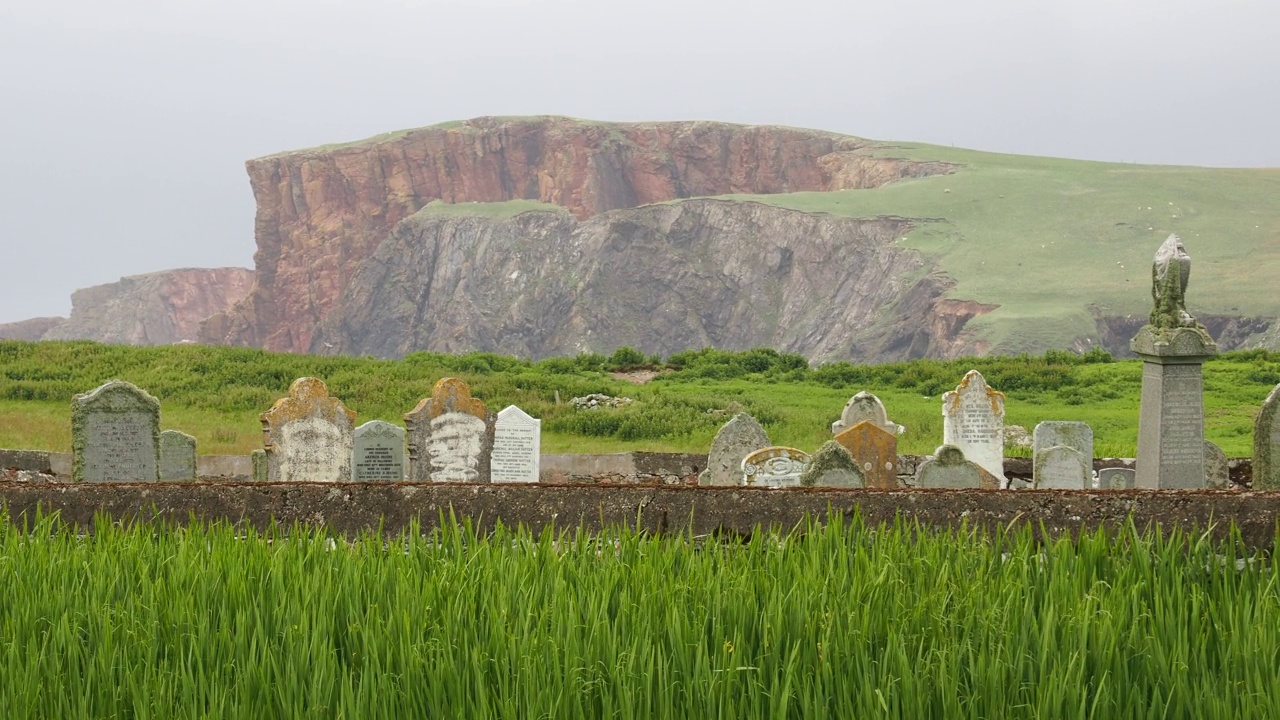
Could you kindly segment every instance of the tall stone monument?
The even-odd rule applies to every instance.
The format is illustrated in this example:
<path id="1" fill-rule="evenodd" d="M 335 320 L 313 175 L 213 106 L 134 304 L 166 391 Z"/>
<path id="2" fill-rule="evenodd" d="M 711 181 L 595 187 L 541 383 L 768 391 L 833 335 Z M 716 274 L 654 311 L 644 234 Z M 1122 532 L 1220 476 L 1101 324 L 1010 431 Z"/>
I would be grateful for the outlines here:
<path id="1" fill-rule="evenodd" d="M 72 464 L 72 480 L 78 482 L 140 482 L 153 482 L 159 480 L 159 422 L 160 404 L 156 398 L 128 382 L 112 380 L 86 394 L 75 395 L 72 402 L 71 423 L 73 457 Z"/>
<path id="2" fill-rule="evenodd" d="M 981 467 L 997 479 L 1002 487 L 1008 484 L 1004 474 L 1004 433 L 1005 395 L 989 387 L 980 372 L 971 369 L 964 377 L 956 389 L 943 394 L 944 444 L 959 448 L 965 458 Z"/>
<path id="3" fill-rule="evenodd" d="M 1206 329 L 1186 310 L 1185 297 L 1192 262 L 1177 235 L 1170 235 L 1155 254 L 1152 272 L 1152 291 L 1154 306 L 1147 325 L 1140 329 L 1129 346 L 1144 361 L 1135 485 L 1143 489 L 1181 489 L 1205 487 L 1205 466 L 1203 420 L 1203 361 L 1219 351 Z"/>
<path id="4" fill-rule="evenodd" d="M 266 455 L 267 480 L 274 482 L 349 482 L 351 478 L 351 460 L 353 445 L 353 427 L 356 413 L 345 406 L 339 399 L 331 397 L 325 382 L 313 377 L 303 377 L 294 381 L 289 388 L 289 396 L 276 401 L 270 410 L 261 414 Z"/>
<path id="5" fill-rule="evenodd" d="M 497 414 L 490 467 L 492 482 L 521 482 L 534 483 L 539 481 L 541 420 L 531 416 L 515 405 L 510 405 Z"/>
<path id="6" fill-rule="evenodd" d="M 496 419 L 481 400 L 472 397 L 469 386 L 460 379 L 448 377 L 436 382 L 431 396 L 421 400 L 415 408 L 404 416 L 407 428 L 410 459 L 409 480 L 419 482 L 490 482 L 491 461 Z"/>

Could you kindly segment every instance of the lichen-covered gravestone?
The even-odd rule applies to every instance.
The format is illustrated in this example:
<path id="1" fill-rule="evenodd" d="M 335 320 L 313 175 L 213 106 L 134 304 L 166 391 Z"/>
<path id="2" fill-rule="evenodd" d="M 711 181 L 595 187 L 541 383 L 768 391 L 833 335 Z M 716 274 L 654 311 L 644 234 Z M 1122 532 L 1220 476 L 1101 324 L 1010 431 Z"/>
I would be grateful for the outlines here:
<path id="1" fill-rule="evenodd" d="M 809 487 L 861 488 L 867 486 L 862 473 L 854 457 L 846 447 L 833 440 L 825 443 L 815 451 L 799 477 L 799 485 Z"/>
<path id="2" fill-rule="evenodd" d="M 153 482 L 159 479 L 159 400 L 128 382 L 111 381 L 86 394 L 76 395 L 72 402 L 71 424 L 73 457 L 72 468 L 72 481 L 102 482 L 107 481 L 132 482 Z"/>
<path id="3" fill-rule="evenodd" d="M 739 413 L 718 430 L 711 446 L 706 468 L 698 477 L 698 485 L 721 486 L 734 486 L 742 484 L 742 462 L 745 457 L 755 451 L 772 445 L 765 430 L 755 418 L 746 413 Z"/>
<path id="4" fill-rule="evenodd" d="M 944 444 L 958 447 L 966 459 L 979 465 L 998 480 L 1002 486 L 1007 482 L 1004 475 L 1004 455 L 1003 446 L 1004 434 L 1005 398 L 1003 394 L 989 387 L 981 374 L 976 370 L 971 370 L 964 377 L 956 389 L 943 394 Z"/>
<path id="5" fill-rule="evenodd" d="M 834 441 L 846 449 L 855 460 L 867 488 L 889 489 L 898 487 L 897 473 L 898 469 L 897 436 L 888 432 L 882 425 L 878 425 L 870 421 L 861 421 L 836 435 Z"/>
<path id="6" fill-rule="evenodd" d="M 878 397 L 866 391 L 860 391 L 852 397 L 845 405 L 842 412 L 841 418 L 832 424 L 831 429 L 833 434 L 838 434 L 864 421 L 870 422 L 894 436 L 901 434 L 904 428 L 888 419 L 886 409 Z"/>
<path id="7" fill-rule="evenodd" d="M 159 480 L 164 481 L 186 481 L 195 480 L 197 475 L 197 452 L 196 439 L 188 434 L 175 430 L 167 430 L 159 433 L 160 453 Z"/>
<path id="8" fill-rule="evenodd" d="M 271 408 L 260 416 L 263 427 L 268 481 L 276 482 L 348 482 L 351 477 L 351 458 L 355 412 L 347 408 L 339 399 L 331 397 L 324 382 L 314 376 L 296 379 L 290 386 L 289 396 L 276 401 Z"/>
<path id="9" fill-rule="evenodd" d="M 934 457 L 923 461 L 917 469 L 916 484 L 919 488 L 973 489 L 980 488 L 994 489 L 997 479 L 976 463 L 967 460 L 962 450 L 955 446 L 945 444 L 935 450 Z"/>
<path id="10" fill-rule="evenodd" d="M 265 482 L 268 480 L 267 459 L 265 450 L 259 449 L 255 449 L 250 453 L 250 457 L 252 466 L 252 477 L 255 482 Z"/>
<path id="11" fill-rule="evenodd" d="M 1156 252 L 1152 270 L 1152 291 L 1154 306 L 1147 324 L 1131 339 L 1130 347 L 1144 362 L 1139 424 L 1136 487 L 1148 489 L 1204 488 L 1205 476 L 1203 442 L 1203 385 L 1202 366 L 1205 358 L 1217 354 L 1218 348 L 1207 331 L 1186 309 L 1185 298 L 1191 263 L 1178 237 L 1171 234 Z"/>
<path id="12" fill-rule="evenodd" d="M 431 396 L 421 400 L 415 408 L 404 416 L 407 425 L 410 460 L 410 480 L 422 482 L 489 482 L 491 458 L 496 418 L 481 400 L 471 397 L 469 385 L 457 378 L 443 378 L 436 383 Z"/>
<path id="13" fill-rule="evenodd" d="M 1052 489 L 1081 490 L 1090 489 L 1092 480 L 1092 470 L 1085 461 L 1083 453 L 1073 447 L 1062 445 L 1055 445 L 1035 453 L 1033 469 L 1033 487 L 1037 489 Z"/>
<path id="14" fill-rule="evenodd" d="M 399 482 L 405 480 L 405 429 L 383 420 L 373 420 L 356 427 L 353 433 L 352 468 L 352 479 L 357 482 Z"/>
<path id="15" fill-rule="evenodd" d="M 1099 469 L 1099 489 L 1106 490 L 1122 490 L 1135 489 L 1135 473 L 1134 469 L 1113 467 Z"/>
<path id="16" fill-rule="evenodd" d="M 1215 489 L 1225 489 L 1230 484 L 1228 459 L 1223 451 L 1215 444 L 1209 441 L 1205 441 L 1205 464 L 1206 486 Z"/>
<path id="17" fill-rule="evenodd" d="M 1268 395 L 1262 405 L 1254 425 L 1252 471 L 1252 488 L 1260 490 L 1275 490 L 1280 489 L 1280 426 L 1276 416 L 1280 413 L 1280 385 L 1276 385 Z"/>
<path id="18" fill-rule="evenodd" d="M 760 449 L 744 457 L 741 466 L 742 485 L 778 488 L 799 486 L 801 475 L 811 459 L 809 455 L 800 450 L 788 447 L 776 446 Z"/>
<path id="19" fill-rule="evenodd" d="M 490 467 L 491 481 L 495 483 L 506 482 L 532 483 L 539 481 L 540 467 L 540 442 L 541 420 L 532 417 L 515 405 L 510 405 L 497 414 Z"/>

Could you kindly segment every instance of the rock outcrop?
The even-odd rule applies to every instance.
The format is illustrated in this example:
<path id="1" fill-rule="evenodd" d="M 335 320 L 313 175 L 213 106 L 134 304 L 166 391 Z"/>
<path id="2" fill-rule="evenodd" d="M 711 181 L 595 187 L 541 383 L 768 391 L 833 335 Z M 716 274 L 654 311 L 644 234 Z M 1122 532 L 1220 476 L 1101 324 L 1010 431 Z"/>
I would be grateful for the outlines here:
<path id="1" fill-rule="evenodd" d="M 608 211 L 681 198 L 737 193 L 773 193 L 871 188 L 901 179 L 951 172 L 949 164 L 881 157 L 873 143 L 852 137 L 807 130 L 700 122 L 619 124 L 542 117 L 505 120 L 488 118 L 400 133 L 357 144 L 281 154 L 246 163 L 256 201 L 256 280 L 252 293 L 226 317 L 212 318 L 204 341 L 259 346 L 274 350 L 304 351 L 314 346 L 314 331 L 334 311 L 359 266 L 397 224 L 435 199 L 456 203 L 528 199 L 561 205 L 580 220 Z M 542 226 L 548 219 L 524 220 L 532 230 L 560 234 Z M 752 338 L 769 335 L 757 329 Z"/>
<path id="2" fill-rule="evenodd" d="M 78 290 L 72 294 L 73 309 L 69 318 L 45 332 L 41 339 L 50 340 L 86 339 L 109 343 L 152 345 L 196 340 L 202 320 L 216 313 L 224 313 L 247 295 L 252 285 L 254 271 L 241 268 L 218 268 L 214 269 L 177 269 L 125 277 L 116 282 Z"/>
<path id="3" fill-rule="evenodd" d="M 35 341 L 39 340 L 53 328 L 66 321 L 64 317 L 40 317 L 10 323 L 0 324 L 0 340 L 12 340 Z"/>
<path id="4" fill-rule="evenodd" d="M 699 199 L 606 212 L 581 222 L 567 213 L 527 212 L 508 219 L 443 215 L 426 210 L 401 222 L 352 276 L 333 311 L 304 351 L 398 357 L 418 349 L 443 352 L 487 351 L 536 358 L 592 351 L 607 353 L 623 345 L 663 355 L 690 348 L 746 349 L 765 346 L 802 354 L 814 361 L 855 358 L 870 361 L 938 354 L 945 339 L 931 336 L 937 326 L 928 320 L 949 284 L 931 272 L 922 255 L 894 244 L 913 224 L 898 217 L 856 219 L 806 213 L 757 203 Z"/>

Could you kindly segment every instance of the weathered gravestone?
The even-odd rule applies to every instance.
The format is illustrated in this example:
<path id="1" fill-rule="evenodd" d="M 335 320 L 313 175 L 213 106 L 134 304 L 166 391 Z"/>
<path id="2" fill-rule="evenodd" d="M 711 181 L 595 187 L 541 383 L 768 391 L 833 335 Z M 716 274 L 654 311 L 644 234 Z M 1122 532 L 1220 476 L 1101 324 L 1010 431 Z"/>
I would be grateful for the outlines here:
<path id="1" fill-rule="evenodd" d="M 540 469 L 540 442 L 541 420 L 532 417 L 516 406 L 512 405 L 497 413 L 490 468 L 491 482 L 538 482 Z"/>
<path id="2" fill-rule="evenodd" d="M 1154 306 L 1147 325 L 1140 329 L 1129 346 L 1144 361 L 1135 486 L 1146 489 L 1203 488 L 1205 482 L 1203 422 L 1203 388 L 1202 365 L 1206 358 L 1218 353 L 1217 347 L 1205 328 L 1186 311 L 1185 298 L 1191 263 L 1177 235 L 1170 235 L 1157 251 L 1152 268 Z"/>
<path id="3" fill-rule="evenodd" d="M 771 443 L 765 430 L 755 418 L 746 413 L 739 413 L 720 428 L 713 440 L 708 457 L 706 470 L 699 474 L 698 485 L 729 486 L 743 483 L 742 465 L 743 458 L 759 449 L 769 447 Z"/>
<path id="4" fill-rule="evenodd" d="M 175 430 L 165 430 L 159 434 L 159 480 L 164 481 L 182 481 L 195 480 L 197 475 L 196 439 L 188 434 Z"/>
<path id="5" fill-rule="evenodd" d="M 966 459 L 979 465 L 998 480 L 1001 486 L 1007 483 L 1004 474 L 1003 432 L 1005 411 L 1005 398 L 1003 394 L 989 387 L 980 372 L 972 369 L 964 377 L 956 389 L 943 394 L 944 445 L 951 445 L 960 449 Z"/>
<path id="6" fill-rule="evenodd" d="M 741 469 L 742 485 L 779 488 L 798 486 L 800 482 L 800 476 L 811 459 L 808 454 L 794 448 L 775 446 L 761 449 L 751 453 L 742 460 Z"/>
<path id="7" fill-rule="evenodd" d="M 72 402 L 71 426 L 73 458 L 71 479 L 78 482 L 118 481 L 123 482 L 155 481 L 159 479 L 159 400 L 128 382 L 111 381 L 86 394 L 76 395 Z"/>
<path id="8" fill-rule="evenodd" d="M 799 486 L 810 487 L 862 488 L 866 486 L 863 475 L 853 455 L 841 444 L 833 440 L 825 443 L 815 451 L 799 476 Z"/>
<path id="9" fill-rule="evenodd" d="M 870 422 L 894 436 L 901 434 L 904 428 L 888 419 L 886 409 L 878 397 L 866 391 L 860 391 L 851 398 L 845 405 L 840 419 L 832 424 L 831 429 L 833 434 L 838 434 L 864 421 Z"/>
<path id="10" fill-rule="evenodd" d="M 1032 437 L 1033 452 L 1038 452 L 1056 446 L 1064 446 L 1073 448 L 1082 454 L 1091 466 L 1094 456 L 1094 437 L 1092 429 L 1087 423 L 1076 421 L 1043 421 L 1035 426 Z"/>
<path id="11" fill-rule="evenodd" d="M 1254 425 L 1252 469 L 1252 488 L 1260 490 L 1280 490 L 1280 457 L 1277 453 L 1280 449 L 1280 422 L 1277 422 L 1277 416 L 1280 412 L 1280 384 L 1268 394 L 1262 405 Z"/>
<path id="12" fill-rule="evenodd" d="M 948 488 L 955 489 L 978 488 L 995 489 L 998 481 L 977 464 L 966 459 L 962 449 L 952 445 L 944 445 L 936 449 L 933 457 L 922 462 L 917 470 L 916 485 L 920 488 Z"/>
<path id="13" fill-rule="evenodd" d="M 397 425 L 381 420 L 373 420 L 356 427 L 353 433 L 352 468 L 352 479 L 357 482 L 399 482 L 405 480 L 405 443 L 406 431 Z"/>
<path id="14" fill-rule="evenodd" d="M 1099 469 L 1099 489 L 1106 490 L 1120 490 L 1135 489 L 1135 470 L 1127 468 L 1112 467 Z"/>
<path id="15" fill-rule="evenodd" d="M 1037 489 L 1057 489 L 1084 490 L 1092 488 L 1092 470 L 1081 452 L 1073 447 L 1062 445 L 1055 445 L 1035 453 L 1033 465 L 1033 487 Z"/>
<path id="16" fill-rule="evenodd" d="M 255 482 L 266 482 L 268 478 L 266 450 L 256 449 L 250 453 L 250 457 L 252 466 L 252 477 Z"/>
<path id="17" fill-rule="evenodd" d="M 469 386 L 458 378 L 443 378 L 436 383 L 431 396 L 421 400 L 415 408 L 404 416 L 408 430 L 411 480 L 422 482 L 489 482 L 496 417 L 490 412 L 482 401 L 471 396 Z"/>
<path id="18" fill-rule="evenodd" d="M 1209 441 L 1205 441 L 1205 462 L 1206 486 L 1215 489 L 1226 489 L 1230 483 L 1228 459 L 1223 451 L 1215 444 Z"/>
<path id="19" fill-rule="evenodd" d="M 313 377 L 303 377 L 294 381 L 289 388 L 289 396 L 276 401 L 270 410 L 261 414 L 268 480 L 274 482 L 348 482 L 351 477 L 351 458 L 355 412 L 347 408 L 339 399 L 331 397 L 325 382 Z"/>
<path id="20" fill-rule="evenodd" d="M 898 471 L 897 436 L 888 432 L 881 426 L 868 421 L 861 421 L 836 435 L 834 441 L 846 449 L 854 459 L 865 482 L 864 487 L 886 489 L 898 487 L 897 475 Z"/>

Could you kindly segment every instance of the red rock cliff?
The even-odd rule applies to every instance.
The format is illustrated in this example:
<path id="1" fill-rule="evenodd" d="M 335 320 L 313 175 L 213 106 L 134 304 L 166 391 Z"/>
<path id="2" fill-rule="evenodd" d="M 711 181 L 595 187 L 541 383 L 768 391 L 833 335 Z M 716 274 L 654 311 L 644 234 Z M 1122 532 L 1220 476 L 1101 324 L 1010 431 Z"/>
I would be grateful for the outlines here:
<path id="1" fill-rule="evenodd" d="M 824 132 L 777 127 L 698 122 L 619 124 L 541 117 L 507 120 L 488 118 L 400 133 L 357 144 L 286 153 L 249 161 L 247 167 L 256 201 L 256 277 L 253 292 L 226 317 L 212 318 L 201 340 L 303 352 L 309 348 L 316 328 L 332 310 L 361 260 L 368 256 L 394 225 L 435 199 L 456 203 L 532 199 L 564 206 L 580 219 L 606 211 L 680 198 L 737 193 L 776 193 L 877 187 L 899 179 L 949 172 L 948 165 L 872 156 L 868 141 Z"/>

